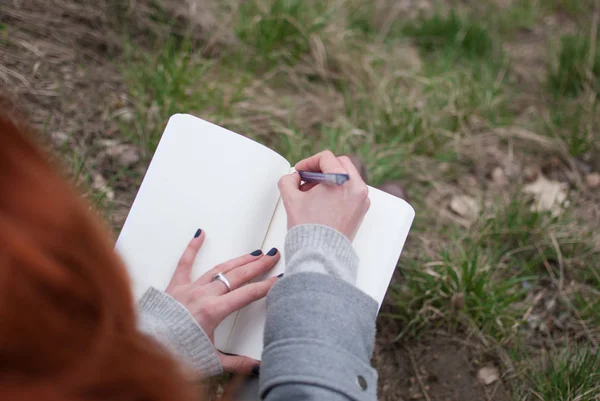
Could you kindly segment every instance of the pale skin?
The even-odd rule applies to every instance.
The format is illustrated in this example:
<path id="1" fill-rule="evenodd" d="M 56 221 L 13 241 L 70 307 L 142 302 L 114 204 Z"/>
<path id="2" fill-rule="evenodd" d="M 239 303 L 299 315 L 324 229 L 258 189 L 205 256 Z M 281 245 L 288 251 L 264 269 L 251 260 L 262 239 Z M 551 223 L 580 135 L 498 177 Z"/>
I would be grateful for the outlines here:
<path id="1" fill-rule="evenodd" d="M 173 276 L 165 292 L 171 296 L 189 310 L 192 315 L 214 344 L 214 330 L 228 315 L 265 296 L 278 278 L 255 282 L 251 281 L 273 268 L 281 256 L 279 252 L 272 256 L 261 253 L 258 257 L 249 254 L 238 257 L 218 265 L 193 282 L 191 278 L 191 270 L 196 256 L 204 241 L 206 234 L 203 230 L 200 236 L 191 240 L 180 260 Z M 339 186 L 301 183 L 299 175 L 295 173 L 282 177 L 279 182 L 279 188 L 288 217 L 288 229 L 300 224 L 318 224 L 330 227 L 340 232 L 352 241 L 370 205 L 367 186 L 349 158 L 345 156 L 336 157 L 332 152 L 326 150 L 301 161 L 296 164 L 296 170 L 312 171 L 327 173 L 344 173 L 350 175 L 350 180 Z M 226 355 L 217 350 L 218 356 L 225 371 L 240 374 L 250 374 L 259 362 L 248 357 Z M 217 273 L 224 273 L 231 284 L 231 293 L 222 282 L 212 280 Z"/>

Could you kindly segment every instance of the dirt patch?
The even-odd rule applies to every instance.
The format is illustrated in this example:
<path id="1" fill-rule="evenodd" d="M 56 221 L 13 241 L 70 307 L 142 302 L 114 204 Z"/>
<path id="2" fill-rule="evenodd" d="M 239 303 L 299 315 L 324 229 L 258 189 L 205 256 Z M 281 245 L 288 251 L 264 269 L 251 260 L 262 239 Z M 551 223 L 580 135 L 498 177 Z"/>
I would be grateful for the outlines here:
<path id="1" fill-rule="evenodd" d="M 426 338 L 418 342 L 399 343 L 386 340 L 380 334 L 376 344 L 374 361 L 379 373 L 379 399 L 384 401 L 419 400 L 444 401 L 461 401 L 484 400 L 502 401 L 510 399 L 510 394 L 505 385 L 500 379 L 486 385 L 481 382 L 481 376 L 478 380 L 478 373 L 485 368 L 497 370 L 493 361 L 488 361 L 472 347 L 459 339 L 440 336 Z M 390 325 L 387 320 L 381 327 Z"/>

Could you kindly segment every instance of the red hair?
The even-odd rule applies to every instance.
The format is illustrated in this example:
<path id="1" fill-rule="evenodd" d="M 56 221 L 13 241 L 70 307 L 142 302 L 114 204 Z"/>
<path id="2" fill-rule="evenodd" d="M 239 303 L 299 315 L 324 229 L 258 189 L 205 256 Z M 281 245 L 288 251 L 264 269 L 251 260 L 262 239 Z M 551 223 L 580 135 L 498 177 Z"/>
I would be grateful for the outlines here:
<path id="1" fill-rule="evenodd" d="M 192 400 L 196 391 L 179 370 L 176 363 L 153 340 L 137 332 L 134 304 L 124 266 L 114 252 L 108 232 L 90 212 L 89 208 L 28 136 L 29 131 L 0 116 L 0 398 L 13 401 L 24 400 L 62 401 L 67 400 Z"/>

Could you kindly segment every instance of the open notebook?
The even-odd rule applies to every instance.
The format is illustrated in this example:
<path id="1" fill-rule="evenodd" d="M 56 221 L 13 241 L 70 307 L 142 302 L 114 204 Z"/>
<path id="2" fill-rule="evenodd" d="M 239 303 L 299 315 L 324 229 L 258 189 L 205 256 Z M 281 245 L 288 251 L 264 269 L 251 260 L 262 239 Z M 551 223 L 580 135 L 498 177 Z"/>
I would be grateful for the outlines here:
<path id="1" fill-rule="evenodd" d="M 117 242 L 116 248 L 126 264 L 131 277 L 136 298 L 140 297 L 150 285 L 164 291 L 170 280 L 178 260 L 198 227 L 206 231 L 206 239 L 198 255 L 192 271 L 193 280 L 216 265 L 234 257 L 260 249 L 267 250 L 274 246 L 282 253 L 280 261 L 266 278 L 284 272 L 284 242 L 286 231 L 286 215 L 277 186 L 278 179 L 292 170 L 290 163 L 277 153 L 252 140 L 190 115 L 178 114 L 170 118 Z M 408 203 L 369 186 L 371 205 L 353 243 L 360 259 L 357 286 L 381 304 L 388 286 L 414 217 L 414 211 Z M 260 360 L 263 346 L 263 330 L 266 312 L 266 303 L 263 299 L 228 317 L 215 331 L 215 346 L 223 352 L 247 356 Z"/>

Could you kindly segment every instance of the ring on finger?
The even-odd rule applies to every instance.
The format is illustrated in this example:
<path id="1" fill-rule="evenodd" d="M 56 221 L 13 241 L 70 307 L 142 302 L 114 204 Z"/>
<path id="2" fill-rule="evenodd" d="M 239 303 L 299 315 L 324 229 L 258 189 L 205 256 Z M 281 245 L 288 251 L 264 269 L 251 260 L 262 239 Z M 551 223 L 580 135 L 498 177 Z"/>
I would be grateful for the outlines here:
<path id="1" fill-rule="evenodd" d="M 213 277 L 213 281 L 219 281 L 223 283 L 227 288 L 229 293 L 232 290 L 231 285 L 229 281 L 223 272 L 220 272 Z"/>

